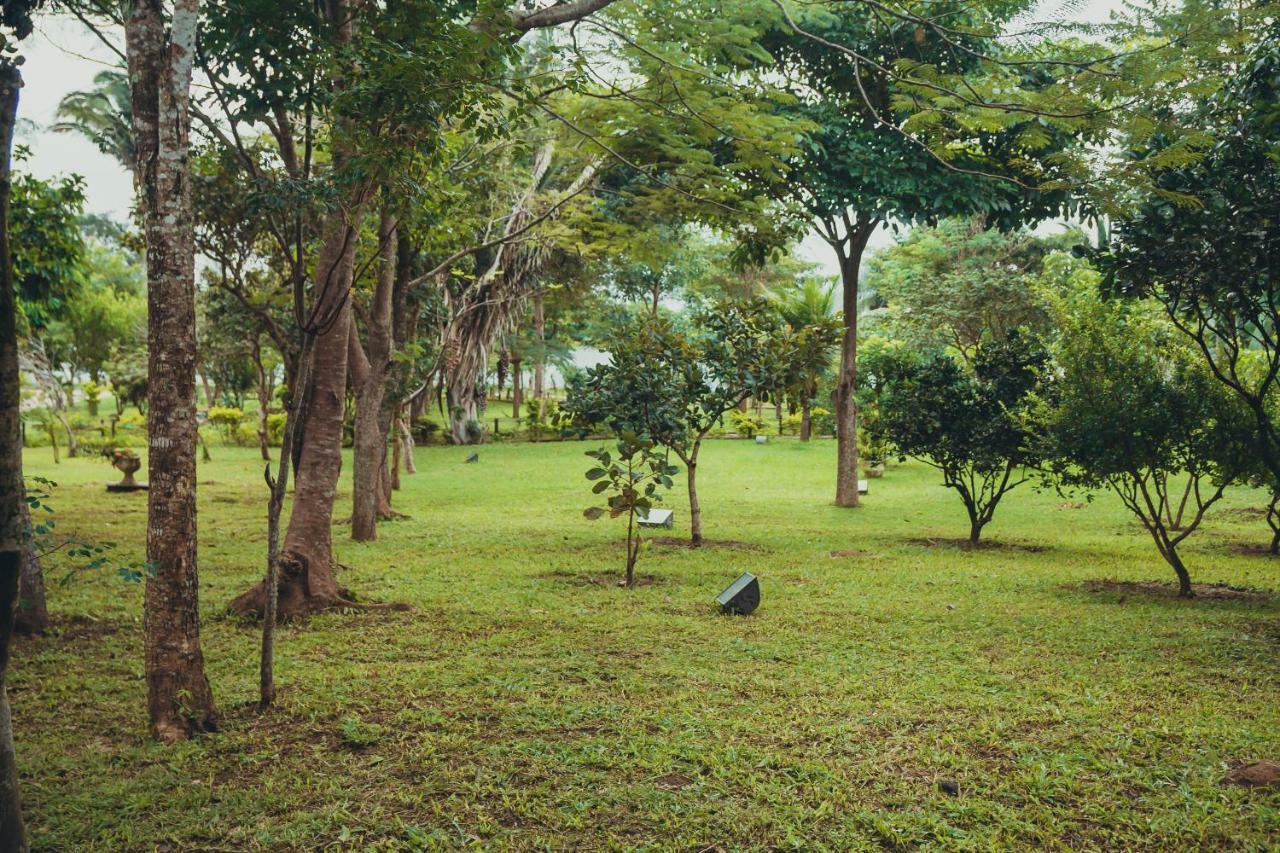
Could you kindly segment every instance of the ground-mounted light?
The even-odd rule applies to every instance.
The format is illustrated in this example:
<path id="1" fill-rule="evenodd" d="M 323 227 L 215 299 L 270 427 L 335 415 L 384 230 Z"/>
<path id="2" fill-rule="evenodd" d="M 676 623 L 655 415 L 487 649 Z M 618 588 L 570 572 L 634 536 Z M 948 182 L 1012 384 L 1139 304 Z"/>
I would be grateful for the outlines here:
<path id="1" fill-rule="evenodd" d="M 758 579 L 749 572 L 744 572 L 741 576 L 717 596 L 716 600 L 725 612 L 740 615 L 748 615 L 756 609 L 760 602 L 761 594 Z"/>
<path id="2" fill-rule="evenodd" d="M 647 514 L 639 517 L 638 522 L 640 526 L 646 527 L 672 529 L 674 521 L 674 511 L 669 509 L 650 509 Z"/>

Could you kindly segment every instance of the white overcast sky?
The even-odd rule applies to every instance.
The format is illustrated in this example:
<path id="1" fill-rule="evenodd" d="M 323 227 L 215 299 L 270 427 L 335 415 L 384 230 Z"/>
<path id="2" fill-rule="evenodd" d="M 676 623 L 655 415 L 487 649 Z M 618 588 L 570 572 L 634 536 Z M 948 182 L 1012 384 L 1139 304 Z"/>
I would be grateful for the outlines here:
<path id="1" fill-rule="evenodd" d="M 132 187 L 129 175 L 111 158 L 99 152 L 95 146 L 78 135 L 44 130 L 54 121 L 56 105 L 67 92 L 91 89 L 96 72 L 116 65 L 116 56 L 74 19 L 44 14 L 39 20 L 36 33 L 23 44 L 25 87 L 21 96 L 20 117 L 36 125 L 34 129 L 20 130 L 18 141 L 31 147 L 31 157 L 23 168 L 43 177 L 75 172 L 86 178 L 87 210 L 122 220 L 127 217 L 131 202 Z M 1082 22 L 1106 22 L 1112 9 L 1119 8 L 1121 0 L 1088 0 L 1077 8 L 1073 16 Z M 832 273 L 836 268 L 829 248 L 813 235 L 801 245 L 800 253 Z M 1047 0 L 1036 17 L 1055 17 L 1055 11 L 1069 0 Z M 887 244 L 893 240 L 887 229 L 873 238 L 873 246 Z"/>

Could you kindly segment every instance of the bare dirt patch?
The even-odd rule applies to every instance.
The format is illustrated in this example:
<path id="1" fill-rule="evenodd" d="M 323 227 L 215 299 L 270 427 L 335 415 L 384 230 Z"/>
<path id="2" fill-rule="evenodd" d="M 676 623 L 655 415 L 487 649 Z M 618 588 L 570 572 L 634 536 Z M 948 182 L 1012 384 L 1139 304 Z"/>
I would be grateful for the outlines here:
<path id="1" fill-rule="evenodd" d="M 855 549 L 841 549 L 830 551 L 830 556 L 834 558 L 857 558 L 875 556 L 870 552 L 865 550 Z"/>
<path id="2" fill-rule="evenodd" d="M 1041 553 L 1049 550 L 1048 546 L 1036 544 L 993 540 L 984 540 L 974 543 L 967 539 L 961 538 L 917 537 L 906 540 L 909 544 L 932 548 L 954 548 L 960 550 L 1006 551 L 1028 553 Z"/>
<path id="3" fill-rule="evenodd" d="M 1070 588 L 1094 593 L 1105 592 L 1121 595 L 1121 600 L 1130 595 L 1158 598 L 1178 598 L 1178 587 L 1174 583 L 1159 581 L 1120 581 L 1112 579 L 1100 579 L 1067 586 Z M 1265 591 L 1217 583 L 1213 584 L 1192 584 L 1194 598 L 1209 600 L 1248 601 L 1265 601 L 1271 598 L 1271 594 Z"/>
<path id="4" fill-rule="evenodd" d="M 1058 505 L 1058 509 L 1069 510 L 1076 510 L 1085 508 L 1089 505 L 1085 502 L 1073 501 L 1065 502 Z"/>
<path id="5" fill-rule="evenodd" d="M 690 540 L 677 537 L 663 537 L 656 537 L 648 540 L 652 544 L 690 549 L 697 548 L 715 548 L 744 551 L 765 551 L 766 549 L 759 545 L 735 540 L 717 540 L 705 539 L 695 546 Z"/>
<path id="6" fill-rule="evenodd" d="M 653 780 L 655 786 L 669 790 L 679 790 L 693 784 L 695 781 L 692 777 L 678 772 L 672 772 L 659 777 Z"/>
<path id="7" fill-rule="evenodd" d="M 1234 769 L 1222 780 L 1222 784 L 1231 784 L 1253 788 L 1264 788 L 1274 790 L 1280 790 L 1280 763 L 1265 760 L 1245 764 Z"/>

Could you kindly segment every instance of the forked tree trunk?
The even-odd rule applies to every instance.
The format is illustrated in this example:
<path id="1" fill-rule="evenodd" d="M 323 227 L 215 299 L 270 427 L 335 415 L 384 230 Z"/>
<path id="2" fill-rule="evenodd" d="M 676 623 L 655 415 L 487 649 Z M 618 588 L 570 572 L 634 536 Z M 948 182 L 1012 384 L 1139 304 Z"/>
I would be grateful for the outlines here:
<path id="1" fill-rule="evenodd" d="M 194 229 L 188 156 L 189 94 L 198 15 L 198 0 L 180 0 L 172 5 L 156 0 L 135 0 L 125 21 L 140 204 L 143 213 L 147 252 L 149 377 L 147 558 L 150 569 L 144 600 L 145 667 L 151 728 L 155 737 L 169 743 L 216 727 L 217 717 L 200 646 L 196 536 L 196 347 L 195 332 Z"/>
<path id="2" fill-rule="evenodd" d="M 19 588 L 19 605 L 15 623 L 15 632 L 26 635 L 40 635 L 46 631 L 49 624 L 44 577 L 32 533 L 32 523 L 28 506 L 24 501 L 21 508 L 24 536 Z"/>
<path id="3" fill-rule="evenodd" d="M 20 417 L 20 378 L 16 321 L 16 302 L 9 236 L 9 218 L 11 183 L 11 153 L 18 101 L 22 80 L 18 68 L 6 60 L 0 60 L 0 850 L 24 852 L 28 849 L 19 793 L 16 758 L 6 680 L 18 595 L 24 544 L 23 510 L 25 506 L 22 467 L 22 433 Z"/>

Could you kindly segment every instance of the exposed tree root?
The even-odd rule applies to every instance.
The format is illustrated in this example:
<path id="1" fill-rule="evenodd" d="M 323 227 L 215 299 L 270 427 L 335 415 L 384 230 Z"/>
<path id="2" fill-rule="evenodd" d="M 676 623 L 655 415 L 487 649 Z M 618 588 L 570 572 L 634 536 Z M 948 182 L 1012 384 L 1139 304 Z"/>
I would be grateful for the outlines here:
<path id="1" fill-rule="evenodd" d="M 358 601 L 351 591 L 333 581 L 332 566 L 321 572 L 309 571 L 306 558 L 295 554 L 286 554 L 281 557 L 278 596 L 277 618 L 283 621 L 331 610 L 366 610 L 408 611 L 412 607 L 403 603 L 379 603 Z M 266 594 L 264 581 L 239 596 L 230 603 L 229 610 L 239 615 L 260 618 L 265 609 Z"/>

